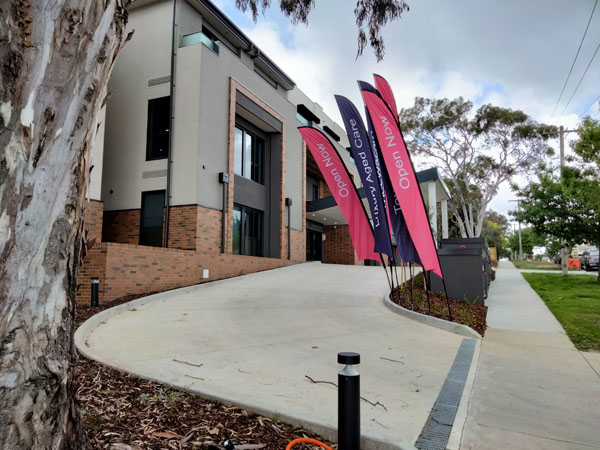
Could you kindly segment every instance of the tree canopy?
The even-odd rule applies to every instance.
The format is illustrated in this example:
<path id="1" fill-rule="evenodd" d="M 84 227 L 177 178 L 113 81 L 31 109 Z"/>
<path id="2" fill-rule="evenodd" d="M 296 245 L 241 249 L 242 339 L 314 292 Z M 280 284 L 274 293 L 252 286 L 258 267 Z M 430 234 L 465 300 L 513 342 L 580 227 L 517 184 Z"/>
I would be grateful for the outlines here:
<path id="1" fill-rule="evenodd" d="M 521 230 L 521 246 L 524 256 L 533 256 L 533 248 L 536 246 L 541 246 L 545 244 L 545 242 L 537 236 L 532 228 L 526 228 Z M 519 255 L 519 232 L 517 231 L 510 235 L 507 242 L 509 248 L 513 253 L 513 255 Z"/>
<path id="2" fill-rule="evenodd" d="M 538 123 L 522 111 L 503 108 L 487 104 L 474 111 L 473 103 L 462 98 L 452 99 L 428 99 L 417 97 L 413 107 L 401 109 L 399 117 L 409 149 L 422 161 L 436 164 L 443 173 L 453 194 L 449 207 L 454 220 L 457 224 L 463 237 L 480 237 L 487 208 L 502 183 L 512 182 L 514 175 L 527 174 L 544 165 L 545 157 L 553 154 L 553 150 L 548 144 L 548 139 L 556 136 L 557 127 Z"/>
<path id="3" fill-rule="evenodd" d="M 357 57 L 361 55 L 368 42 L 373 50 L 378 62 L 383 59 L 385 51 L 384 39 L 381 34 L 382 29 L 387 23 L 400 18 L 404 12 L 409 11 L 409 5 L 403 0 L 357 0 L 354 12 L 358 29 L 358 44 Z M 280 10 L 295 23 L 308 23 L 308 17 L 315 4 L 315 0 L 280 0 Z M 260 10 L 264 11 L 271 6 L 271 0 L 236 0 L 236 6 L 244 12 L 250 11 L 255 21 Z"/>
<path id="4" fill-rule="evenodd" d="M 547 235 L 554 240 L 562 240 L 571 247 L 576 244 L 587 243 L 600 247 L 600 185 L 599 181 L 600 141 L 600 123 L 586 117 L 580 127 L 580 139 L 572 146 L 580 159 L 572 161 L 576 164 L 562 168 L 562 177 L 548 173 L 539 176 L 539 182 L 532 183 L 520 192 L 522 198 L 521 211 L 517 216 L 532 225 L 536 233 Z"/>
<path id="5" fill-rule="evenodd" d="M 507 245 L 506 236 L 509 231 L 509 221 L 505 216 L 492 210 L 486 211 L 481 236 L 485 238 L 489 247 L 496 247 L 498 257 L 508 256 L 507 253 Z"/>
<path id="6" fill-rule="evenodd" d="M 584 118 L 579 128 L 579 139 L 573 142 L 573 148 L 576 154 L 581 158 L 580 163 L 589 176 L 594 176 L 600 180 L 600 122 L 589 117 Z"/>

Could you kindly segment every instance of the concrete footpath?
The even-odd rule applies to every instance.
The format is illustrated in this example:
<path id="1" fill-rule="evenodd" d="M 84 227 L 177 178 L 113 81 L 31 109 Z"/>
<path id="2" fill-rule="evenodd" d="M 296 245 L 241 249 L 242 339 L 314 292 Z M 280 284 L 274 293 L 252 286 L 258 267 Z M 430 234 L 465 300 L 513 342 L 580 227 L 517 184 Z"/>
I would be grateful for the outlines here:
<path id="1" fill-rule="evenodd" d="M 76 346 L 91 358 L 138 375 L 192 391 L 277 418 L 306 426 L 333 440 L 337 426 L 337 388 L 329 384 L 312 382 L 308 377 L 316 381 L 337 382 L 337 352 L 354 351 L 361 353 L 361 395 L 371 403 L 361 402 L 363 449 L 412 448 L 424 425 L 456 356 L 464 337 L 407 319 L 388 310 L 381 301 L 389 288 L 382 267 L 349 266 L 308 263 L 211 283 L 141 299 L 99 314 L 83 324 L 76 334 Z"/>
<path id="2" fill-rule="evenodd" d="M 548 450 L 600 448 L 600 358 L 598 353 L 585 354 L 576 350 L 555 318 L 542 301 L 511 263 L 501 262 L 488 297 L 488 328 L 481 344 L 478 364 L 460 444 L 460 449 L 544 449 Z"/>

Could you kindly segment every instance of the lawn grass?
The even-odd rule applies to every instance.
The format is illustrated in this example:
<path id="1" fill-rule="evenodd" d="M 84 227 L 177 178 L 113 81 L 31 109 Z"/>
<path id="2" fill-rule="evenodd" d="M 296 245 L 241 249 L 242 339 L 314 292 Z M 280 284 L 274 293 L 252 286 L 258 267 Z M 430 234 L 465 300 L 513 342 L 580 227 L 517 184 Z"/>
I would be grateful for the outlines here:
<path id="1" fill-rule="evenodd" d="M 543 300 L 564 328 L 574 345 L 580 350 L 591 350 L 600 351 L 600 284 L 595 276 L 575 275 L 564 277 L 559 274 L 531 273 L 521 273 L 524 277 Z"/>
<path id="2" fill-rule="evenodd" d="M 517 269 L 553 270 L 559 270 L 562 268 L 558 265 L 552 262 L 537 261 L 523 260 L 513 260 L 511 261 Z"/>

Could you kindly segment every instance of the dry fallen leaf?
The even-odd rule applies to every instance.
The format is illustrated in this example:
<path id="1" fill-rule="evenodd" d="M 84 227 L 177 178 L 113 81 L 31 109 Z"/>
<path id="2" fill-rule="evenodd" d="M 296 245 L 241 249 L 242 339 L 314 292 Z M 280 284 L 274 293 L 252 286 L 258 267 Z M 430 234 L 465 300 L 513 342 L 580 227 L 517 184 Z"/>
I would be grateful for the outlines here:
<path id="1" fill-rule="evenodd" d="M 158 431 L 156 431 L 151 433 L 153 436 L 163 438 L 170 439 L 175 438 L 179 439 L 183 439 L 183 436 L 177 434 L 169 431 L 162 431 L 164 432 Z"/>
<path id="2" fill-rule="evenodd" d="M 113 443 L 109 448 L 109 450 L 132 450 L 132 448 L 130 445 L 122 443 Z"/>
<path id="3" fill-rule="evenodd" d="M 236 450 L 259 450 L 257 446 L 264 446 L 261 450 L 283 450 L 292 439 L 303 436 L 318 437 L 300 428 L 277 422 L 277 428 L 272 427 L 273 420 L 183 392 L 175 391 L 173 387 L 151 382 L 110 368 L 79 356 L 74 366 L 74 377 L 78 383 L 76 395 L 82 406 L 83 426 L 92 448 L 110 450 L 223 450 L 222 445 L 213 441 L 221 442 L 227 436 L 235 442 Z M 94 308 L 77 305 L 76 325 L 100 311 L 132 299 L 128 298 Z"/>

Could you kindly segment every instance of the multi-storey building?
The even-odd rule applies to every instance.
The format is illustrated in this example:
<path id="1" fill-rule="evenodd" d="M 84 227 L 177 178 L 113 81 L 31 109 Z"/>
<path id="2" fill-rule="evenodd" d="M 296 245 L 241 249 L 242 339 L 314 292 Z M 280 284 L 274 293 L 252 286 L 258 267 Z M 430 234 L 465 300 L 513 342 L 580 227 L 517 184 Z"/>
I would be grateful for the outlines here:
<path id="1" fill-rule="evenodd" d="M 136 0 L 130 7 L 129 28 L 135 32 L 120 54 L 108 86 L 108 98 L 92 157 L 94 167 L 90 189 L 90 206 L 87 217 L 90 238 L 96 241 L 85 261 L 80 276 L 80 302 L 89 299 L 89 278 L 100 277 L 100 301 L 106 301 L 128 294 L 151 292 L 198 283 L 204 280 L 228 277 L 310 260 L 349 264 L 357 263 L 347 227 L 335 205 L 312 203 L 330 194 L 296 127 L 310 124 L 326 131 L 350 169 L 354 172 L 344 131 L 296 86 L 294 82 L 209 0 L 177 0 L 174 20 L 172 0 Z"/>

